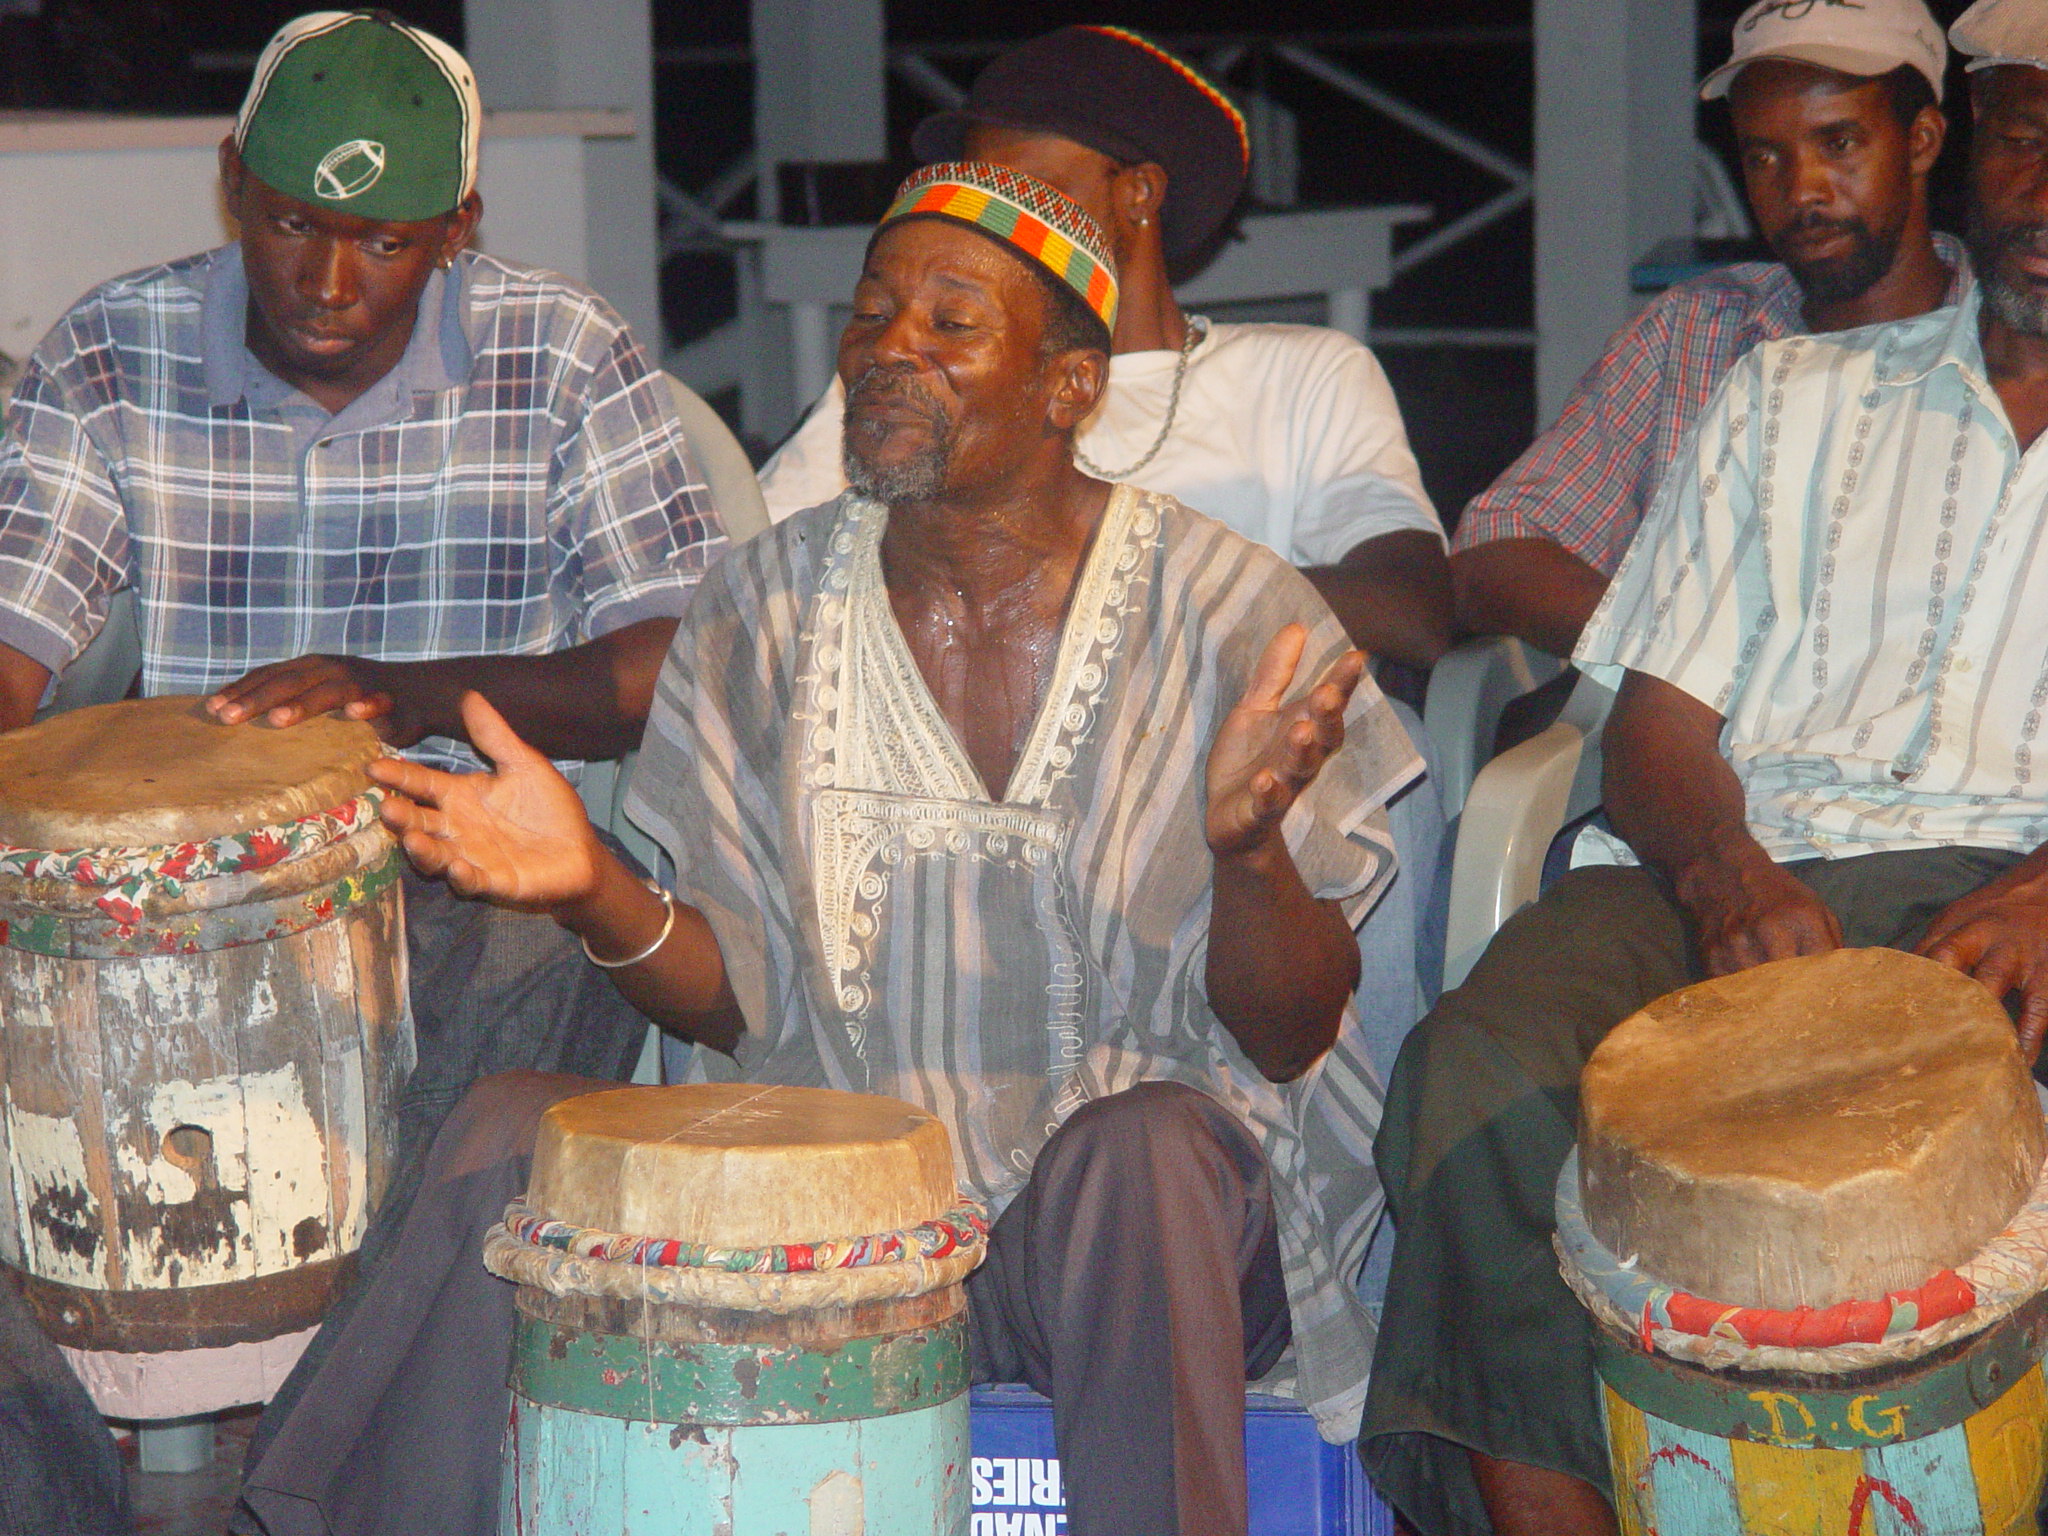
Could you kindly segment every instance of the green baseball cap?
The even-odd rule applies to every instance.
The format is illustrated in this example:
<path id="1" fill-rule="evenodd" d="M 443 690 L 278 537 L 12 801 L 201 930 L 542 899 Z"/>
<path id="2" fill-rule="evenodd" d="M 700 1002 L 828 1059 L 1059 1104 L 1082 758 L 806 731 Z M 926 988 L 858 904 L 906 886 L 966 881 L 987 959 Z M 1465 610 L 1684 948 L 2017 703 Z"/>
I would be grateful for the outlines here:
<path id="1" fill-rule="evenodd" d="M 448 214 L 475 188 L 481 111 L 473 73 L 462 56 L 440 39 L 382 13 L 325 11 L 301 16 L 282 27 L 265 47 L 238 118 L 235 139 L 244 166 L 270 188 L 301 201 L 378 221 L 413 222 Z"/>

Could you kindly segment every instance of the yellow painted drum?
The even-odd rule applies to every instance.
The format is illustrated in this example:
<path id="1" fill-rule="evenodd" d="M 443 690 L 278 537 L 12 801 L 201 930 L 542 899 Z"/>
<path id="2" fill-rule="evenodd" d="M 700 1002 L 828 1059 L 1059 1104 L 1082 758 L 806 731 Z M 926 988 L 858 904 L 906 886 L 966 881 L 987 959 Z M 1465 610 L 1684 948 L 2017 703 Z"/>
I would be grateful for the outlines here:
<path id="1" fill-rule="evenodd" d="M 2037 1301 L 2027 1313 L 1917 1369 L 1879 1371 L 1860 1378 L 1791 1373 L 1710 1371 L 1656 1356 L 1603 1328 L 1596 1344 L 1616 1506 L 1626 1536 L 2032 1536 L 2048 1458 L 2048 1403 L 2040 1360 L 2044 1335 L 2043 1309 Z"/>
<path id="2" fill-rule="evenodd" d="M 1556 1186 L 1561 1273 L 1590 1312 L 1619 1524 L 1629 1536 L 2029 1536 L 2048 1474 L 2048 1172 L 2042 1108 L 2002 1008 L 1979 983 L 1936 963 L 1891 950 L 1842 951 L 1765 965 L 1671 993 L 1616 1026 L 1582 1074 L 1579 1141 Z"/>
<path id="3" fill-rule="evenodd" d="M 269 1397 L 324 1314 L 384 1190 L 399 1092 L 413 1064 L 398 849 L 378 821 L 366 764 L 383 751 L 369 726 L 328 716 L 285 730 L 214 723 L 192 698 L 156 698 L 75 711 L 0 737 L 0 1215 L 0 1254 L 44 1329 L 62 1346 L 104 1413 L 147 1420 L 202 1413 Z"/>

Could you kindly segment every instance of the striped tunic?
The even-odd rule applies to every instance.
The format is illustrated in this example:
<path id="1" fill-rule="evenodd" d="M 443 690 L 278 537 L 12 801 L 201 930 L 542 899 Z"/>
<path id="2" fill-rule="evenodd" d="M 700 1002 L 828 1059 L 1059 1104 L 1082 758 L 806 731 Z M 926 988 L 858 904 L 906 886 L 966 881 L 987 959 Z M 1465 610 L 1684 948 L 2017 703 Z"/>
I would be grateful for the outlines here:
<path id="1" fill-rule="evenodd" d="M 1271 635 L 1292 619 L 1311 625 L 1301 692 L 1349 643 L 1312 588 L 1278 557 L 1169 498 L 1119 486 L 1077 581 L 1052 677 L 1002 802 L 991 800 L 932 699 L 890 611 L 878 554 L 887 509 L 849 495 L 791 518 L 733 552 L 706 580 L 684 620 L 660 682 L 627 811 L 675 857 L 678 893 L 708 915 L 749 1027 L 735 1060 L 697 1052 L 702 1075 L 883 1093 L 923 1104 L 949 1125 L 963 1187 L 998 1210 L 1020 1190 L 1046 1137 L 1083 1103 L 1151 1079 L 1184 1081 L 1226 1104 L 1256 1136 L 1271 1166 L 1301 1393 L 1333 1439 L 1356 1435 L 1373 1327 L 1351 1284 L 1382 1202 L 1370 1156 L 1381 1096 L 1350 1010 L 1337 1046 L 1303 1079 L 1280 1086 L 1261 1078 L 1211 1011 L 1203 989 L 1213 864 L 1204 840 L 1206 752 Z M 1350 705 L 1347 742 L 1289 814 L 1285 832 L 1307 886 L 1360 923 L 1394 874 L 1383 804 L 1421 769 L 1406 735 L 1368 678 Z"/>
<path id="2" fill-rule="evenodd" d="M 1455 529 L 1454 551 L 1510 538 L 1542 538 L 1557 543 L 1604 574 L 1613 575 L 1688 434 L 1728 369 L 1756 345 L 1805 332 L 1802 291 L 1782 264 L 1750 262 L 1720 268 L 1674 286 L 1652 301 L 1611 337 L 1602 355 L 1570 394 L 1558 417 L 1487 490 L 1468 504 Z M 1967 253 L 1954 237 L 1936 233 L 1933 248 L 1951 274 L 1943 304 L 1958 303 L 1971 283 Z"/>
<path id="3" fill-rule="evenodd" d="M 2022 454 L 1984 369 L 1974 288 L 1962 303 L 1885 327 L 1763 344 L 1737 364 L 1701 419 L 1577 650 L 1583 667 L 1640 670 L 1672 683 L 1727 717 L 1721 743 L 1744 788 L 1751 830 L 1777 860 L 1943 845 L 2032 851 L 2048 832 L 2048 800 L 2034 763 L 2048 685 L 2048 442 Z"/>

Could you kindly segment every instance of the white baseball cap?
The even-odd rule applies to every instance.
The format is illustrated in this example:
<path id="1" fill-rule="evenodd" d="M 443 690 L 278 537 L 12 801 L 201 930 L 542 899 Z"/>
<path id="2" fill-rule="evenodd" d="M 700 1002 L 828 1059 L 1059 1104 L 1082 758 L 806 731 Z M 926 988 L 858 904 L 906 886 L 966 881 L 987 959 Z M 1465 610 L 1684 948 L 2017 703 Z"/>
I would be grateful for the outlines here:
<path id="1" fill-rule="evenodd" d="M 1971 71 L 2006 64 L 2019 64 L 2048 69 L 2048 8 L 2038 0 L 1976 0 L 1950 28 L 1950 38 L 1958 52 L 1971 56 L 1966 68 Z"/>
<path id="2" fill-rule="evenodd" d="M 1948 52 L 1943 32 L 1922 0 L 1756 0 L 1740 15 L 1733 29 L 1733 53 L 1727 62 L 1706 76 L 1699 87 L 1702 100 L 1725 96 L 1736 74 L 1747 65 L 1763 58 L 1780 58 L 1813 64 L 1857 77 L 1877 77 L 1907 64 L 1923 73 L 1940 100 Z M 2000 5 L 2001 0 L 1980 0 L 1980 7 Z M 2023 5 L 2038 6 L 2040 0 L 2020 0 Z"/>

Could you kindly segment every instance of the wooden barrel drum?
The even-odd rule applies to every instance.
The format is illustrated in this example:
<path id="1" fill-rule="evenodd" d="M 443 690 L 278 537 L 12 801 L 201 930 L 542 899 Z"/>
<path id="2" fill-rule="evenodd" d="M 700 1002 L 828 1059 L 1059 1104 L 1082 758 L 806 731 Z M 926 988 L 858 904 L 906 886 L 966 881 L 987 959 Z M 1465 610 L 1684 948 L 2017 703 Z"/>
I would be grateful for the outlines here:
<path id="1" fill-rule="evenodd" d="M 1593 1054 L 1582 1079 L 1579 1148 L 1558 1184 L 1559 1246 L 1565 1277 L 1598 1320 L 1595 1341 L 1618 1513 L 1628 1536 L 1856 1536 L 2011 1536 L 2033 1532 L 2047 1467 L 2048 1401 L 2040 1363 L 2048 1337 L 2048 1199 L 2042 1110 L 2005 1013 L 1978 982 L 1928 960 L 1877 948 L 1779 962 L 1677 991 L 1621 1023 Z"/>
<path id="2" fill-rule="evenodd" d="M 486 1238 L 485 1264 L 520 1286 L 500 1531 L 551 1536 L 601 1529 L 650 1536 L 716 1531 L 816 1533 L 820 1536 L 965 1536 L 970 1511 L 965 1278 L 986 1251 L 982 1212 L 956 1193 L 948 1134 L 936 1118 L 902 1101 L 809 1088 L 699 1085 L 605 1091 L 556 1104 L 542 1122 L 528 1194 Z"/>
<path id="3" fill-rule="evenodd" d="M 82 709 L 0 737 L 0 1143 L 0 1259 L 107 1414 L 142 1419 L 182 1417 L 267 1398 L 318 1324 L 384 1189 L 398 1094 L 413 1063 L 397 847 L 377 821 L 365 765 L 383 750 L 368 725 L 326 717 L 286 730 L 212 722 L 191 698 L 162 698 Z"/>

